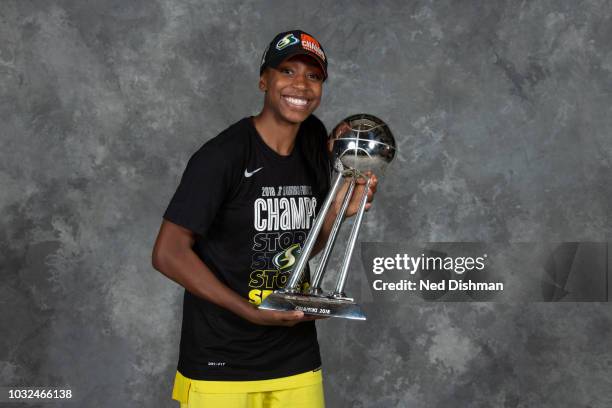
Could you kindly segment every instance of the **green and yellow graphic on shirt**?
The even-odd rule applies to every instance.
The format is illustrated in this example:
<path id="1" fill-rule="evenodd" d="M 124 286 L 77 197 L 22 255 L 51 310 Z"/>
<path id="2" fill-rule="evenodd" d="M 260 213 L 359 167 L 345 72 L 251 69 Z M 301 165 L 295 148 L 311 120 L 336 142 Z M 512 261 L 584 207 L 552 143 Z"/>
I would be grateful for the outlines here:
<path id="1" fill-rule="evenodd" d="M 314 220 L 317 199 L 311 196 L 312 192 L 310 186 L 280 186 L 278 187 L 262 187 L 261 196 L 254 201 L 254 227 L 257 232 L 253 239 L 253 253 L 249 278 L 249 302 L 259 305 L 274 290 L 284 287 L 301 251 L 301 245 L 306 239 L 307 232 Z M 307 289 L 308 283 L 302 281 L 302 289 Z"/>
<path id="2" fill-rule="evenodd" d="M 290 268 L 295 264 L 296 260 L 296 256 L 301 253 L 301 249 L 300 244 L 294 244 L 286 250 L 279 253 L 272 259 L 273 264 L 280 270 L 284 270 Z"/>

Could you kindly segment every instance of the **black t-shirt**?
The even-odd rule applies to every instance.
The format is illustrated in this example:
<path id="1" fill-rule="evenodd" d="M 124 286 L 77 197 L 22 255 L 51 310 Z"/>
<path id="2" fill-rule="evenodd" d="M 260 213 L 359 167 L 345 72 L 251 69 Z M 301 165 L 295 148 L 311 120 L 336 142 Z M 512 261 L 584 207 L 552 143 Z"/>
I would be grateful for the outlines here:
<path id="1" fill-rule="evenodd" d="M 254 304 L 261 303 L 262 298 L 276 289 L 283 287 L 329 186 L 329 166 L 325 152 L 326 131 L 324 125 L 312 114 L 300 127 L 292 153 L 288 156 L 281 156 L 267 146 L 255 129 L 252 118 L 244 118 L 204 144 L 189 160 L 179 186 L 164 215 L 165 219 L 193 231 L 196 235 L 194 251 L 223 283 Z M 185 290 L 178 370 L 188 378 L 203 380 L 256 380 L 282 377 L 316 369 L 321 363 L 315 325 L 313 321 L 300 323 L 291 328 L 255 325 L 225 309 L 196 296 Z"/>

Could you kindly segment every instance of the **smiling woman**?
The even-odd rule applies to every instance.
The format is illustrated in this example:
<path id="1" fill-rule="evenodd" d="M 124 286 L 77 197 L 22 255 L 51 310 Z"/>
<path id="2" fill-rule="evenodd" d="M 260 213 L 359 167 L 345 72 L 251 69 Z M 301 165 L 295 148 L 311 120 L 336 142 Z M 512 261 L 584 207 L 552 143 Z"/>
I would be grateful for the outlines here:
<path id="1" fill-rule="evenodd" d="M 178 367 L 172 397 L 188 408 L 219 406 L 230 408 L 301 406 L 311 408 L 324 408 L 321 362 L 314 318 L 300 310 L 280 312 L 256 308 L 273 290 L 281 288 L 329 189 L 330 166 L 327 149 L 327 132 L 321 121 L 312 114 L 320 104 L 323 84 L 327 76 L 327 59 L 322 47 L 313 37 L 299 30 L 278 34 L 266 49 L 260 68 L 259 89 L 264 92 L 263 107 L 258 115 L 240 120 L 203 145 L 189 160 L 179 186 L 166 211 L 153 253 L 153 264 L 155 268 L 184 287 L 183 320 Z M 340 190 L 332 210 L 325 217 L 317 248 L 326 242 L 345 190 Z M 358 205 L 359 192 L 346 215 L 354 214 Z M 300 286 L 308 287 L 309 273 L 307 269 Z M 375 178 L 371 185 L 370 201 L 376 185 Z"/>
<path id="2" fill-rule="evenodd" d="M 263 71 L 259 83 L 259 88 L 266 93 L 262 112 L 254 118 L 256 127 L 266 142 L 278 148 L 278 153 L 286 155 L 293 146 L 279 144 L 277 139 L 288 140 L 282 134 L 275 138 L 275 133 L 268 127 L 273 123 L 278 126 L 288 129 L 303 122 L 320 104 L 324 72 L 320 65 L 312 57 L 299 54 L 282 61 L 277 67 L 269 67 Z"/>

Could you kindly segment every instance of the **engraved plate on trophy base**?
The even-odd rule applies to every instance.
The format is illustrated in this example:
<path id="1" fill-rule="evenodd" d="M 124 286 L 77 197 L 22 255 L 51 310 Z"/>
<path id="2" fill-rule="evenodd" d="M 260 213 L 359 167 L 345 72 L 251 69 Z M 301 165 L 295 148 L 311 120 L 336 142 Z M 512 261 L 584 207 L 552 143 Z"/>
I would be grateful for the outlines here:
<path id="1" fill-rule="evenodd" d="M 262 303 L 259 307 L 261 309 L 284 311 L 302 310 L 304 314 L 321 316 L 336 317 L 357 320 L 367 320 L 360 306 L 353 301 L 345 299 L 336 299 L 331 297 L 284 293 L 278 291 L 270 294 Z"/>

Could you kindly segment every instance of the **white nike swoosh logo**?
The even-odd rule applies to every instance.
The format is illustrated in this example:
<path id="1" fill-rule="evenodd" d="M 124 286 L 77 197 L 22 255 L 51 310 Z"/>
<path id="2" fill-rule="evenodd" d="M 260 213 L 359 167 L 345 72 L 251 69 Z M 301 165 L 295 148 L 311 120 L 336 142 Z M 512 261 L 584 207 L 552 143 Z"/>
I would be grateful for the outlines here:
<path id="1" fill-rule="evenodd" d="M 250 177 L 257 172 L 263 168 L 264 167 L 261 167 L 257 169 L 251 172 L 249 172 L 246 168 L 243 175 L 248 178 Z"/>

